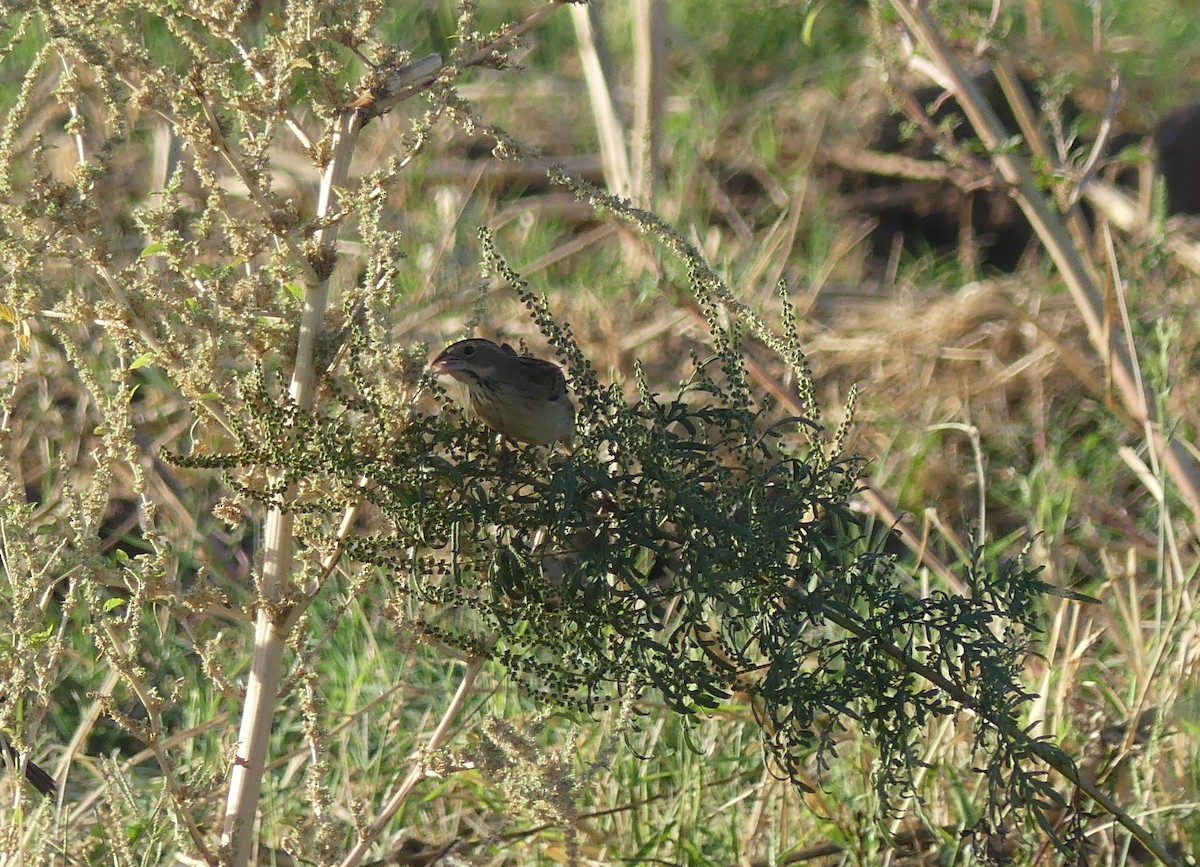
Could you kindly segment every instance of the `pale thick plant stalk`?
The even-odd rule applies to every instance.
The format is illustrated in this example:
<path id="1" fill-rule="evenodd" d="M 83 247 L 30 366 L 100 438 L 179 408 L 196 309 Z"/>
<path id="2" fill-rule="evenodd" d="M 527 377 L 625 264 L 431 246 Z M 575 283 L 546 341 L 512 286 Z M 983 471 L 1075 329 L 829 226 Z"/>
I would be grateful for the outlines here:
<path id="1" fill-rule="evenodd" d="M 294 513 L 275 506 L 268 511 L 264 536 L 264 564 L 259 586 L 254 649 L 240 729 L 232 766 L 222 832 L 222 844 L 229 851 L 229 864 L 238 867 L 249 865 L 255 842 L 253 832 L 282 672 L 282 661 L 289 634 L 312 599 L 311 594 L 297 601 L 292 580 L 294 544 Z M 319 255 L 334 255 L 340 221 L 335 219 L 335 196 L 344 188 L 359 134 L 365 123 L 434 81 L 442 64 L 440 56 L 433 55 L 394 70 L 376 92 L 341 111 L 335 121 L 329 160 L 322 175 L 315 218 L 323 226 L 312 238 Z M 296 354 L 288 397 L 302 413 L 313 407 L 317 382 L 315 348 L 324 326 L 332 266 L 318 271 L 293 241 L 286 240 L 306 281 Z M 473 55 L 463 66 L 482 64 L 558 6 L 550 2 Z M 211 106 L 204 102 L 204 110 L 214 131 L 214 140 L 254 198 L 255 190 L 239 160 L 225 144 Z M 335 566 L 356 510 L 353 504 L 344 515 L 337 548 L 331 553 L 323 579 Z M 270 482 L 280 484 L 278 476 Z"/>
<path id="2" fill-rule="evenodd" d="M 666 17 L 664 0 L 633 0 L 632 9 L 634 48 L 634 114 L 632 135 L 631 198 L 640 207 L 650 207 L 657 174 L 657 167 L 660 139 L 659 135 L 665 91 L 665 31 Z"/>
<path id="3" fill-rule="evenodd" d="M 232 769 L 221 842 L 231 850 L 231 865 L 248 865 L 253 845 L 254 814 L 257 808 L 282 670 L 282 659 L 290 629 L 283 603 L 291 591 L 294 513 L 275 506 L 268 511 L 265 533 L 264 560 L 255 625 L 255 642 L 245 704 Z M 302 413 L 313 406 L 316 385 L 315 352 L 317 340 L 322 331 L 328 300 L 330 267 L 320 279 L 309 264 L 310 279 L 306 285 L 295 362 L 288 396 Z M 330 157 L 321 180 L 316 216 L 323 226 L 313 238 L 318 250 L 333 251 L 340 222 L 331 219 L 335 196 L 344 186 L 365 114 L 351 108 L 337 116 Z M 274 477 L 270 482 L 277 486 L 283 479 Z"/>
<path id="4" fill-rule="evenodd" d="M 606 184 L 613 195 L 630 199 L 643 208 L 649 205 L 657 172 L 659 133 L 665 90 L 665 10 L 662 0 L 636 0 L 632 5 L 632 28 L 634 43 L 634 113 L 632 134 L 628 141 L 616 103 L 611 65 L 603 55 L 600 27 L 594 6 L 578 4 L 570 7 L 578 43 L 578 48 L 595 120 Z"/>
<path id="5" fill-rule="evenodd" d="M 615 105 L 611 84 L 601 57 L 597 24 L 594 18 L 595 10 L 591 5 L 571 4 L 570 9 L 578 40 L 579 52 L 595 120 L 606 181 L 610 193 L 626 199 L 631 195 L 631 170 L 624 129 Z"/>

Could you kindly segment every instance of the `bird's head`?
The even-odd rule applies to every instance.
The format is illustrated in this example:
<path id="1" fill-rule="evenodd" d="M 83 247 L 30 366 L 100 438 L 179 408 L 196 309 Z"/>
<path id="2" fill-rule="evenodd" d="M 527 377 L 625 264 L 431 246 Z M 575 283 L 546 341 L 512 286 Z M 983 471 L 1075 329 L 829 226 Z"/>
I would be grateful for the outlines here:
<path id="1" fill-rule="evenodd" d="M 431 367 L 438 375 L 448 375 L 463 381 L 478 377 L 485 377 L 499 366 L 507 359 L 515 357 L 515 353 L 507 344 L 499 345 L 483 338 L 472 338 L 458 341 L 446 347 L 431 363 Z"/>

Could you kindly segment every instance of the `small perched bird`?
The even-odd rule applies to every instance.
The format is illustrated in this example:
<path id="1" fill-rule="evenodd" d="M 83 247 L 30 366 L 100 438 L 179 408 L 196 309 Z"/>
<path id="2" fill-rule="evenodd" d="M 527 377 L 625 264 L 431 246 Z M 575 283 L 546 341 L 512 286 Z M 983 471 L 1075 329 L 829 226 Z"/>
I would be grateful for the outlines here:
<path id="1" fill-rule="evenodd" d="M 459 341 L 447 346 L 433 361 L 431 367 L 440 375 L 448 375 L 466 385 L 470 408 L 484 423 L 507 439 L 535 445 L 547 445 L 562 441 L 570 445 L 574 427 L 574 406 L 568 394 L 563 372 L 556 364 L 533 357 L 519 355 L 507 344 L 498 345 L 486 339 L 473 338 Z"/>

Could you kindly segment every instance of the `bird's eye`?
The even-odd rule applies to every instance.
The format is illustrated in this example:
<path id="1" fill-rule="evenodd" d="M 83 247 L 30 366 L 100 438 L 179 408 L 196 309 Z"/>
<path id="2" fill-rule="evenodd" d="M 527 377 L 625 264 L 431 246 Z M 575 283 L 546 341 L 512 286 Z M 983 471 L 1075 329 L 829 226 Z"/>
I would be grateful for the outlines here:
<path id="1" fill-rule="evenodd" d="M 473 355 L 475 351 L 475 347 L 473 345 L 469 345 L 464 347 L 462 351 L 464 356 L 469 356 Z"/>

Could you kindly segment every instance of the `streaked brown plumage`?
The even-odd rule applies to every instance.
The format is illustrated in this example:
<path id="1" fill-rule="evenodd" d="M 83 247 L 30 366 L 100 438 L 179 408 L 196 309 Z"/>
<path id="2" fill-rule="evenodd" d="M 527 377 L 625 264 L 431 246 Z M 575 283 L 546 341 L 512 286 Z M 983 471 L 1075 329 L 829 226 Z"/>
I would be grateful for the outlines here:
<path id="1" fill-rule="evenodd" d="M 568 394 L 564 376 L 558 365 L 530 356 L 520 356 L 509 346 L 478 338 L 471 338 L 451 344 L 434 359 L 431 366 L 439 374 L 449 375 L 466 385 L 470 408 L 484 423 L 508 439 L 536 445 L 546 445 L 561 441 L 570 445 L 574 427 L 574 407 Z"/>

